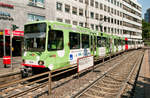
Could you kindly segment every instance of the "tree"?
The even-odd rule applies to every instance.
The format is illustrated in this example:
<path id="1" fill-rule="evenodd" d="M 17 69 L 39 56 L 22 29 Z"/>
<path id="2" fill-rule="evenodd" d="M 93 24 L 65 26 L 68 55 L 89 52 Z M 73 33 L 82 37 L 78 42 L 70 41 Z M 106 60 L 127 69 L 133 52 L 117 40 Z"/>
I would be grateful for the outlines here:
<path id="1" fill-rule="evenodd" d="M 150 39 L 150 23 L 144 22 L 146 21 L 142 20 L 142 35 L 143 39 Z"/>
<path id="2" fill-rule="evenodd" d="M 143 42 L 144 40 L 145 44 L 149 44 L 150 46 L 150 23 L 148 23 L 143 20 L 142 21 L 142 34 Z"/>

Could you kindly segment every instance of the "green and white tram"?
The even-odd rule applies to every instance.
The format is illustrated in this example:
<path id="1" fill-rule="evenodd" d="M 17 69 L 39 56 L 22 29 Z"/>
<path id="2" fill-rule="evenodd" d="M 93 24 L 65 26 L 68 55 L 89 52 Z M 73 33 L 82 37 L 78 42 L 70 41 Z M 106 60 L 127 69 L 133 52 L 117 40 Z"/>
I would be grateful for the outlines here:
<path id="1" fill-rule="evenodd" d="M 90 30 L 90 29 L 63 23 L 50 21 L 35 21 L 37 22 L 32 22 L 25 25 L 24 28 L 24 33 L 25 31 L 24 38 L 25 39 L 24 48 L 25 50 L 22 57 L 23 61 L 22 64 L 24 67 L 22 70 L 23 75 L 27 75 L 30 73 L 34 74 L 37 71 L 43 71 L 40 69 L 47 70 L 53 70 L 72 65 L 72 66 L 76 65 L 77 61 L 77 59 L 81 57 L 93 55 L 98 58 L 107 56 L 111 53 L 114 53 L 114 45 L 113 38 L 109 35 L 108 34 Z"/>

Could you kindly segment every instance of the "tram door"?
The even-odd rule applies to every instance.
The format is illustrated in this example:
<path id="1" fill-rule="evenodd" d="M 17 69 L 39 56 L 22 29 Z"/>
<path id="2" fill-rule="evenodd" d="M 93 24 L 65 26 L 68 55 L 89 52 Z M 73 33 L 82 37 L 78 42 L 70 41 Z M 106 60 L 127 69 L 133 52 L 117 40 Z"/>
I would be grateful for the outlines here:
<path id="1" fill-rule="evenodd" d="M 92 34 L 91 37 L 91 46 L 90 44 L 91 48 L 90 46 L 91 53 L 92 55 L 96 55 L 96 51 L 97 43 L 97 38 L 95 34 Z"/>

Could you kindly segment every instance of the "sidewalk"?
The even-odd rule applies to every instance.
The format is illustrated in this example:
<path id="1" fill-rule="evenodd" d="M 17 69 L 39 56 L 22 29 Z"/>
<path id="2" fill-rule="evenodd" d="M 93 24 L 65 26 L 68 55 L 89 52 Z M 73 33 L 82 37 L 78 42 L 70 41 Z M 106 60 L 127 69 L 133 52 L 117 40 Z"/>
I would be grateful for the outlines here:
<path id="1" fill-rule="evenodd" d="M 145 53 L 143 60 L 143 61 L 139 75 L 137 82 L 137 84 L 135 90 L 135 94 L 134 98 L 150 98 L 150 63 L 149 65 L 150 61 L 150 50 L 146 50 Z"/>
<path id="2" fill-rule="evenodd" d="M 21 65 L 22 60 L 21 57 L 13 57 L 13 59 L 12 64 L 13 68 L 12 70 L 11 65 L 7 65 L 8 67 L 9 68 L 4 68 L 3 62 L 3 58 L 0 58 L 0 75 L 7 74 L 8 73 L 20 71 Z"/>

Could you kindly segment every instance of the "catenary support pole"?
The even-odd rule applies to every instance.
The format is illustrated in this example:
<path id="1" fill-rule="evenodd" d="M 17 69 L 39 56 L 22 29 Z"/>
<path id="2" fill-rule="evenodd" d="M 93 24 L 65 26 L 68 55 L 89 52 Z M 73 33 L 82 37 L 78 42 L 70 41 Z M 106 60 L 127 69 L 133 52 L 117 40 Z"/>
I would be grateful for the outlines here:
<path id="1" fill-rule="evenodd" d="M 11 67 L 13 71 L 12 59 L 12 39 L 13 35 L 11 34 L 13 34 L 13 30 L 11 30 L 10 33 L 10 51 L 11 63 Z"/>
<path id="2" fill-rule="evenodd" d="M 3 50 L 4 56 L 6 56 L 6 45 L 5 34 L 5 30 L 3 30 L 3 48 L 4 52 Z M 4 64 L 4 68 L 6 68 L 6 64 Z"/>

